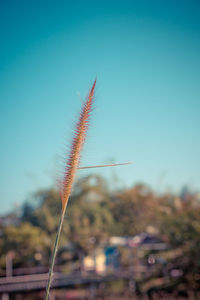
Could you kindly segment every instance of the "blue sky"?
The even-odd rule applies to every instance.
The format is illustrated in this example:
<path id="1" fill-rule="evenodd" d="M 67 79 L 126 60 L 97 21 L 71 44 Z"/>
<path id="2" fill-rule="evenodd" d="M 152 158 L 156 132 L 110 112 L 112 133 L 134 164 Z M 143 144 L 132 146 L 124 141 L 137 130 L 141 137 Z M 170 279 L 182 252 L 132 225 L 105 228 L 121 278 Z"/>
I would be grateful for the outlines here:
<path id="1" fill-rule="evenodd" d="M 178 192 L 184 184 L 195 191 L 200 189 L 200 124 L 199 120 L 200 108 L 200 1 L 133 1 L 60 1 L 7 1 L 1 0 L 0 5 L 0 36 L 1 40 L 0 57 L 0 136 L 1 140 L 0 155 L 0 193 L 1 205 L 0 214 L 7 212 L 13 208 L 15 203 L 23 203 L 35 190 L 53 185 L 60 166 L 60 160 L 71 140 L 72 130 L 83 100 L 88 92 L 95 77 L 97 76 L 96 101 L 87 141 L 82 156 L 82 165 L 130 161 L 135 161 L 132 166 L 98 170 L 98 173 L 109 178 L 114 187 L 130 186 L 138 182 L 145 182 L 159 192 L 169 189 Z M 83 176 L 87 171 L 80 171 Z M 118 181 L 113 180 L 117 175 Z"/>

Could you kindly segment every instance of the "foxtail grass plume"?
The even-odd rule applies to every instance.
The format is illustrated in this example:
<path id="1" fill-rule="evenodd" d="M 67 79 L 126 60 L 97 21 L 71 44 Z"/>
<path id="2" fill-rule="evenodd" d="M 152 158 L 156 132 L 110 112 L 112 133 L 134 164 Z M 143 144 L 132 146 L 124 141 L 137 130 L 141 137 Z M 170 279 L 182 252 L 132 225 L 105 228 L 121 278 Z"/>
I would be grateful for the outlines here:
<path id="1" fill-rule="evenodd" d="M 85 140 L 86 134 L 88 128 L 88 124 L 93 102 L 95 86 L 97 81 L 95 80 L 88 96 L 82 108 L 78 122 L 75 130 L 74 137 L 72 143 L 70 155 L 66 165 L 66 169 L 63 182 L 62 182 L 60 194 L 61 194 L 62 206 L 62 211 L 59 224 L 51 260 L 49 271 L 46 291 L 45 300 L 49 299 L 50 288 L 53 277 L 53 273 L 55 262 L 56 255 L 60 238 L 60 236 L 64 220 L 65 212 L 70 194 L 71 192 L 72 186 L 74 179 L 79 163 L 80 157 L 80 153 L 82 149 Z"/>
<path id="2" fill-rule="evenodd" d="M 80 159 L 80 155 L 85 139 L 91 112 L 94 98 L 94 93 L 96 82 L 96 80 L 95 80 L 87 98 L 87 99 L 83 105 L 78 122 L 77 123 L 72 143 L 71 150 L 69 157 L 68 161 L 67 159 L 66 169 L 63 182 L 61 188 L 62 210 L 64 211 L 67 205 L 69 197 L 71 192 L 72 186 L 74 179 L 79 163 Z"/>

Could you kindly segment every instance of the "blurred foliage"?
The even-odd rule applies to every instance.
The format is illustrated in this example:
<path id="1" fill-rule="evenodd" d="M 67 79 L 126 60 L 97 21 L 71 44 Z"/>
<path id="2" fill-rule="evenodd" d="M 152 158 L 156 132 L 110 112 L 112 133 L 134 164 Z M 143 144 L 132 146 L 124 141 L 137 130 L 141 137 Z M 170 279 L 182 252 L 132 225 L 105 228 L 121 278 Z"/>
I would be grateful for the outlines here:
<path id="1" fill-rule="evenodd" d="M 179 197 L 169 194 L 157 195 L 146 185 L 138 184 L 132 188 L 119 191 L 111 192 L 105 180 L 101 176 L 94 175 L 81 178 L 75 183 L 72 195 L 70 198 L 60 243 L 60 254 L 57 262 L 61 264 L 71 260 L 77 262 L 81 255 L 87 254 L 100 245 L 104 245 L 110 236 L 132 236 L 144 232 L 152 232 L 169 245 L 169 249 L 164 251 L 162 255 L 166 262 L 163 272 L 171 276 L 170 283 L 172 289 L 183 283 L 185 288 L 198 291 L 200 286 L 200 262 L 199 258 L 200 248 L 200 205 L 199 196 L 191 193 L 183 194 Z M 14 250 L 15 254 L 13 261 L 14 267 L 24 267 L 41 265 L 47 267 L 53 244 L 61 210 L 61 203 L 59 193 L 54 189 L 36 191 L 22 208 L 21 214 L 18 218 L 16 224 L 10 224 L 0 223 L 0 267 L 5 269 L 5 256 L 9 251 Z M 130 250 L 124 248 L 121 252 L 121 261 L 123 265 L 128 267 L 130 263 Z M 175 279 L 170 275 L 174 269 L 181 271 L 182 275 Z"/>
<path id="2" fill-rule="evenodd" d="M 35 257 L 37 258 L 36 254 L 41 253 L 43 254 L 42 258 L 46 261 L 46 253 L 48 253 L 48 249 L 50 245 L 50 241 L 47 235 L 38 227 L 36 227 L 31 224 L 27 222 L 22 222 L 17 226 L 7 226 L 4 228 L 2 228 L 1 243 L 1 259 L 0 261 L 2 265 L 5 265 L 5 260 L 3 259 L 5 255 L 11 251 L 14 251 L 14 258 L 15 266 L 25 267 L 32 266 L 35 262 Z"/>

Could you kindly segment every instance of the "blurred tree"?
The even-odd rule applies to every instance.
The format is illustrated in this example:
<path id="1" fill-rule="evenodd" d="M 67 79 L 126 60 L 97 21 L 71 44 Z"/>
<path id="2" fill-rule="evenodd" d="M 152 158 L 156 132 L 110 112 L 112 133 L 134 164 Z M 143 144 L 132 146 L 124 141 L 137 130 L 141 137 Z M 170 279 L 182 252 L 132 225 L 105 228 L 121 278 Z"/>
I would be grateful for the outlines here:
<path id="1" fill-rule="evenodd" d="M 32 226 L 30 223 L 21 223 L 18 227 L 12 226 L 7 226 L 2 228 L 1 241 L 1 266 L 5 268 L 5 257 L 10 251 L 14 251 L 14 256 L 13 267 L 26 267 L 35 265 L 37 261 L 37 253 L 40 253 L 42 260 L 43 265 L 48 262 L 49 255 L 48 254 L 48 248 L 50 244 L 50 241 L 48 237 L 40 228 Z"/>
<path id="2" fill-rule="evenodd" d="M 78 180 L 74 188 L 74 192 L 70 200 L 70 204 L 67 211 L 69 231 L 70 240 L 81 247 L 86 253 L 98 245 L 100 242 L 105 241 L 106 237 L 111 235 L 114 227 L 115 222 L 111 210 L 109 209 L 110 201 L 110 197 L 108 189 L 106 184 L 103 178 L 99 176 L 94 175 L 85 177 Z"/>
<path id="3" fill-rule="evenodd" d="M 47 189 L 49 190 L 41 190 L 37 192 L 32 195 L 31 201 L 30 201 L 24 205 L 21 219 L 26 222 L 27 221 L 31 223 L 32 225 L 37 226 L 39 227 L 50 235 L 55 232 L 58 223 L 60 211 L 61 209 L 61 202 L 59 194 L 56 190 L 52 189 Z"/>
<path id="4" fill-rule="evenodd" d="M 158 214 L 158 205 L 157 200 L 151 190 L 147 186 L 143 185 L 136 185 L 134 188 L 128 189 L 119 193 L 115 194 L 112 204 L 112 210 L 115 220 L 117 224 L 118 235 L 132 236 L 139 233 L 146 231 L 147 227 L 151 225 L 156 226 L 156 222 Z"/>
<path id="5" fill-rule="evenodd" d="M 178 282 L 183 285 L 185 290 L 191 290 L 194 292 L 200 290 L 200 262 L 199 258 L 200 248 L 200 209 L 199 205 L 195 205 L 191 198 L 189 203 L 182 202 L 181 207 L 173 210 L 171 214 L 163 215 L 162 221 L 160 227 L 161 234 L 167 238 L 169 244 L 171 245 L 172 249 L 166 253 L 166 257 L 168 260 L 169 271 L 176 269 L 180 271 L 181 275 Z"/>
<path id="6" fill-rule="evenodd" d="M 115 228 L 115 222 L 110 209 L 110 195 L 105 180 L 101 177 L 96 175 L 80 178 L 75 184 L 71 197 L 70 197 L 64 224 L 60 244 L 64 245 L 68 242 L 74 243 L 78 249 L 81 249 L 86 252 L 95 247 L 104 239 L 115 231 L 112 229 Z M 59 193 L 53 189 L 48 189 L 50 190 L 38 191 L 37 193 L 33 194 L 31 202 L 25 204 L 23 210 L 22 221 L 30 222 L 32 225 L 40 227 L 45 232 L 54 240 L 56 229 L 58 225 L 61 208 L 61 202 Z"/>

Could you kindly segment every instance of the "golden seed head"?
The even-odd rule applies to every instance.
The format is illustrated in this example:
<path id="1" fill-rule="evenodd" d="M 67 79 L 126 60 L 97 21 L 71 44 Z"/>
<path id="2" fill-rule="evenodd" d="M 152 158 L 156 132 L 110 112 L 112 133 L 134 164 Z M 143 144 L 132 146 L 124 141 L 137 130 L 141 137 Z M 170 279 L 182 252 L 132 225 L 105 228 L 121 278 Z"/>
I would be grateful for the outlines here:
<path id="1" fill-rule="evenodd" d="M 87 98 L 83 106 L 77 123 L 72 142 L 70 154 L 66 164 L 66 169 L 63 182 L 61 191 L 62 205 L 62 210 L 64 210 L 67 204 L 71 191 L 76 171 L 78 167 L 80 159 L 80 154 L 85 140 L 86 134 L 88 128 L 90 115 L 92 108 L 93 101 L 94 97 L 94 93 L 96 82 L 96 80 L 95 80 Z"/>

